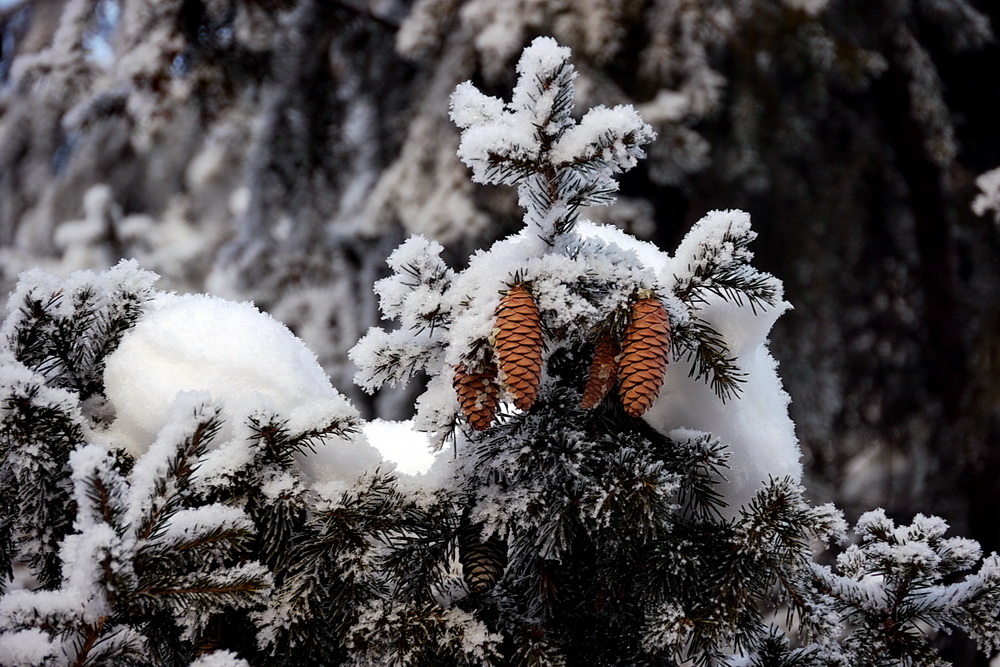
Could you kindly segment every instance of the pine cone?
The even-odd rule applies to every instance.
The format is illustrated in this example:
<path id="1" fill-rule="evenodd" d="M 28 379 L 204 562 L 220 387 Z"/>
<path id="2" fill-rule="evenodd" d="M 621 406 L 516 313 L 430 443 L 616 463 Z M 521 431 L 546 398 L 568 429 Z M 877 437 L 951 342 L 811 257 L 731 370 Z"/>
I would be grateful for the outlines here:
<path id="1" fill-rule="evenodd" d="M 476 430 L 482 431 L 489 427 L 492 422 L 497 410 L 499 390 L 495 382 L 497 370 L 493 364 L 487 364 L 483 370 L 478 372 L 470 371 L 460 363 L 455 369 L 453 384 L 457 393 L 462 412 L 470 425 Z"/>
<path id="2" fill-rule="evenodd" d="M 543 343 L 540 316 L 536 303 L 523 284 L 517 284 L 504 295 L 496 311 L 496 327 L 494 335 L 494 347 L 502 380 L 513 398 L 515 406 L 522 410 L 528 410 L 535 402 L 541 377 Z"/>
<path id="3" fill-rule="evenodd" d="M 660 300 L 654 296 L 638 299 L 632 306 L 630 321 L 622 339 L 622 352 L 618 363 L 619 391 L 623 407 L 628 414 L 634 417 L 640 416 L 650 407 L 657 396 L 662 385 L 670 347 L 670 331 L 668 318 Z"/>
<path id="4" fill-rule="evenodd" d="M 463 516 L 463 523 L 458 532 L 459 559 L 463 570 L 463 577 L 471 592 L 478 594 L 486 593 L 494 587 L 507 567 L 507 545 L 505 540 L 494 534 L 484 541 L 482 537 L 483 523 L 471 524 Z"/>
<path id="5" fill-rule="evenodd" d="M 591 409 L 595 407 L 607 396 L 614 384 L 617 375 L 616 371 L 617 357 L 620 351 L 620 346 L 614 335 L 609 331 L 605 331 L 597 340 L 589 373 L 583 392 L 581 404 L 581 409 Z"/>

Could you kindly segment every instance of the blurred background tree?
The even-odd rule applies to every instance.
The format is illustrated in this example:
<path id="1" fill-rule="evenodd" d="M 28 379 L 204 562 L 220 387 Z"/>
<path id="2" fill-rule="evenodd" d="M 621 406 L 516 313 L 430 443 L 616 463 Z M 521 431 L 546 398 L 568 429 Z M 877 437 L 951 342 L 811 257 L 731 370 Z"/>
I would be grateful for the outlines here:
<path id="1" fill-rule="evenodd" d="M 125 256 L 162 275 L 161 287 L 251 300 L 286 323 L 316 351 L 335 384 L 369 416 L 404 417 L 412 407 L 412 393 L 390 392 L 370 398 L 352 387 L 347 350 L 378 317 L 371 284 L 386 273 L 384 258 L 408 233 L 421 233 L 446 245 L 451 266 L 520 225 L 514 193 L 473 185 L 455 154 L 459 138 L 442 101 L 464 79 L 495 95 L 511 88 L 517 54 L 536 35 L 549 34 L 574 50 L 579 107 L 632 102 L 659 133 L 648 160 L 624 179 L 618 205 L 592 214 L 670 249 L 703 213 L 713 208 L 745 208 L 759 234 L 756 264 L 782 279 L 795 309 L 776 326 L 772 348 L 789 394 L 815 500 L 834 500 L 852 519 L 874 505 L 904 519 L 931 509 L 989 552 L 1000 548 L 1000 225 L 972 211 L 977 176 L 1000 165 L 999 5 L 991 0 L 590 0 L 336 0 L 3 0 L 0 4 L 0 283 L 7 292 L 19 271 L 37 265 L 57 273 L 110 266 Z"/>

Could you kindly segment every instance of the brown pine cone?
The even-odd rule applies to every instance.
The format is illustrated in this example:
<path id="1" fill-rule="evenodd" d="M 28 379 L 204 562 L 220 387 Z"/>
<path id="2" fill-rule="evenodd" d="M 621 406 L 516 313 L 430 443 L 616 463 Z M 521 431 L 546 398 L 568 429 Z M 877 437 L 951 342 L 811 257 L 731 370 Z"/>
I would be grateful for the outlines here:
<path id="1" fill-rule="evenodd" d="M 498 403 L 499 389 L 496 384 L 497 368 L 492 364 L 487 364 L 482 371 L 469 371 L 462 363 L 455 367 L 453 382 L 463 414 L 470 425 L 476 430 L 484 430 L 490 426 L 496 414 Z"/>
<path id="2" fill-rule="evenodd" d="M 616 371 L 617 357 L 620 351 L 620 346 L 615 336 L 609 331 L 605 331 L 597 340 L 589 373 L 583 392 L 581 404 L 581 409 L 591 409 L 597 406 L 607 395 L 614 385 L 617 375 Z"/>
<path id="3" fill-rule="evenodd" d="M 522 410 L 528 410 L 536 399 L 541 377 L 543 344 L 540 316 L 536 303 L 523 284 L 518 283 L 502 297 L 495 314 L 496 324 L 493 337 L 495 351 L 502 381 L 512 396 L 515 406 Z"/>
<path id="4" fill-rule="evenodd" d="M 654 296 L 638 299 L 632 306 L 630 321 L 622 338 L 622 351 L 618 363 L 619 392 L 623 406 L 628 414 L 634 417 L 641 416 L 652 404 L 658 395 L 663 382 L 670 346 L 670 333 L 669 320 L 660 300 Z"/>
<path id="5" fill-rule="evenodd" d="M 482 534 L 483 523 L 471 524 L 464 518 L 458 534 L 459 558 L 462 567 L 464 579 L 471 592 L 479 594 L 485 593 L 493 588 L 502 576 L 506 568 L 508 558 L 506 541 L 496 535 L 492 535 L 483 541 Z"/>

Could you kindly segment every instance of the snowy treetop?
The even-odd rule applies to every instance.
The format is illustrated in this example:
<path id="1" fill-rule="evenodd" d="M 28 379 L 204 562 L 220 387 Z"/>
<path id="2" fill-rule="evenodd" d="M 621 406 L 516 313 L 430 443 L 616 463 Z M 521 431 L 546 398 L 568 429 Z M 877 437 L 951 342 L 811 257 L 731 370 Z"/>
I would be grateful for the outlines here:
<path id="1" fill-rule="evenodd" d="M 480 183 L 521 184 L 519 195 L 527 226 L 550 242 L 560 233 L 574 224 L 578 207 L 609 204 L 618 188 L 614 175 L 628 171 L 645 155 L 641 147 L 656 138 L 653 130 L 629 104 L 610 109 L 600 106 L 590 110 L 578 123 L 572 118 L 575 70 L 569 62 L 570 49 L 559 46 L 552 38 L 538 37 L 524 50 L 517 66 L 518 78 L 510 104 L 483 94 L 470 82 L 460 84 L 451 98 L 451 118 L 463 130 L 458 156 L 472 171 L 473 180 Z"/>
<path id="2" fill-rule="evenodd" d="M 715 210 L 696 223 L 672 256 L 617 229 L 577 219 L 579 207 L 611 203 L 618 184 L 613 177 L 633 167 L 655 135 L 632 106 L 593 107 L 577 122 L 572 116 L 574 67 L 569 63 L 570 51 L 549 38 L 538 38 L 523 51 L 517 70 L 519 75 L 510 103 L 483 94 L 470 82 L 460 83 L 451 98 L 451 118 L 463 130 L 459 154 L 478 183 L 517 184 L 526 226 L 519 232 L 472 256 L 466 269 L 456 273 L 441 260 L 441 245 L 415 235 L 394 250 L 388 261 L 392 274 L 375 285 L 384 318 L 397 322 L 395 329 L 373 327 L 352 350 L 351 358 L 360 368 L 355 381 L 367 391 L 404 382 L 422 370 L 432 377 L 417 404 L 416 427 L 429 432 L 438 444 L 453 433 L 466 396 L 457 393 L 462 372 L 482 373 L 489 379 L 497 362 L 497 317 L 509 293 L 524 288 L 539 311 L 546 360 L 561 354 L 579 355 L 607 331 L 623 332 L 633 303 L 654 295 L 669 319 L 671 346 L 666 387 L 646 418 L 665 434 L 682 428 L 717 433 L 734 452 L 732 479 L 734 507 L 740 506 L 769 475 L 800 479 L 799 449 L 787 411 L 788 401 L 766 347 L 767 331 L 785 308 L 780 280 L 753 268 L 749 245 L 755 237 L 746 212 Z M 499 376 L 501 413 L 513 409 L 516 393 L 504 375 Z M 541 386 L 555 381 L 542 369 Z M 475 406 L 486 406 L 492 400 L 487 392 Z M 750 401 L 735 400 L 746 388 Z"/>

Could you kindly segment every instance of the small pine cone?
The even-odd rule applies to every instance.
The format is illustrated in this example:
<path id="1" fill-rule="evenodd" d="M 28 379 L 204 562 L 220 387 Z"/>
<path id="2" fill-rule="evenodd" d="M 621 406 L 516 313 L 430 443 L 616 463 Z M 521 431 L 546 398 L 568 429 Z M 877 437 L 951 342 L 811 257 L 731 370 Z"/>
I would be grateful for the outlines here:
<path id="1" fill-rule="evenodd" d="M 616 371 L 617 357 L 620 352 L 620 346 L 614 335 L 609 331 L 605 331 L 597 340 L 589 373 L 583 392 L 581 404 L 581 409 L 591 409 L 595 407 L 607 396 L 614 384 L 617 375 Z"/>
<path id="2" fill-rule="evenodd" d="M 543 343 L 540 316 L 536 303 L 523 284 L 517 284 L 504 295 L 496 311 L 496 326 L 494 334 L 494 347 L 502 380 L 513 398 L 515 406 L 522 410 L 528 410 L 535 402 L 541 378 Z"/>
<path id="3" fill-rule="evenodd" d="M 630 321 L 623 336 L 618 368 L 620 397 L 626 412 L 633 417 L 641 416 L 652 404 L 658 395 L 663 382 L 670 346 L 670 333 L 669 320 L 660 300 L 653 296 L 637 300 L 632 306 Z"/>
<path id="4" fill-rule="evenodd" d="M 499 394 L 499 390 L 495 382 L 497 374 L 497 368 L 492 364 L 488 364 L 481 372 L 469 371 L 463 364 L 456 366 L 453 382 L 463 414 L 471 426 L 476 430 L 482 431 L 488 428 L 496 414 Z"/>
<path id="5" fill-rule="evenodd" d="M 483 541 L 482 536 L 483 523 L 471 524 L 464 518 L 458 534 L 459 558 L 462 567 L 464 580 L 472 593 L 483 594 L 492 589 L 503 574 L 507 565 L 507 542 L 494 534 Z"/>

